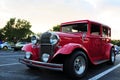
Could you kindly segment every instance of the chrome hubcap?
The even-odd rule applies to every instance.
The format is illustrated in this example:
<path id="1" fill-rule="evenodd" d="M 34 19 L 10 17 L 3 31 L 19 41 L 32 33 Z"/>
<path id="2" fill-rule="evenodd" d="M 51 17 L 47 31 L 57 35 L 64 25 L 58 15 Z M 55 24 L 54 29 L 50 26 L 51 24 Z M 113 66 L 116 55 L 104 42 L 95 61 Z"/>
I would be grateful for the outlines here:
<path id="1" fill-rule="evenodd" d="M 113 51 L 112 50 L 111 59 L 113 63 L 115 59 L 115 55 Z"/>
<path id="2" fill-rule="evenodd" d="M 76 74 L 80 75 L 81 74 L 85 71 L 86 66 L 84 65 L 86 65 L 85 60 L 83 57 L 79 56 L 74 60 L 74 69 L 76 73 Z"/>

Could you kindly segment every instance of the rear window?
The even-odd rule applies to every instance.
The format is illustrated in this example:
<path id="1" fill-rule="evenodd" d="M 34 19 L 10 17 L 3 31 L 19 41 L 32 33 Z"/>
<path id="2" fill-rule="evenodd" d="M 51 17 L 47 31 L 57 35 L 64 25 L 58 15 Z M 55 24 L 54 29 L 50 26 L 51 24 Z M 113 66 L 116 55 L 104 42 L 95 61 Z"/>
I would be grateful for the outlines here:
<path id="1" fill-rule="evenodd" d="M 102 36 L 105 37 L 110 37 L 111 36 L 110 33 L 110 29 L 105 26 L 103 26 L 102 32 Z"/>
<path id="2" fill-rule="evenodd" d="M 100 25 L 98 24 L 91 24 L 91 34 L 94 35 L 100 35 Z"/>

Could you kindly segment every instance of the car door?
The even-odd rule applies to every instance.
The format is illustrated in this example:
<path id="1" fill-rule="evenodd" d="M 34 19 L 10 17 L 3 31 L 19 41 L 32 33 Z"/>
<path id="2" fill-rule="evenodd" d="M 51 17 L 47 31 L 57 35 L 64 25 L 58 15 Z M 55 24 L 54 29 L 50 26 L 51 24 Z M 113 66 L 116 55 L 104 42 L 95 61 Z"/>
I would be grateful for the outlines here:
<path id="1" fill-rule="evenodd" d="M 101 25 L 100 24 L 92 23 L 91 22 L 90 31 L 90 54 L 92 55 L 90 55 L 93 60 L 94 61 L 98 62 L 99 61 L 102 59 L 102 47 L 100 46 L 102 46 L 101 42 L 102 44 L 101 33 Z"/>
<path id="2" fill-rule="evenodd" d="M 102 26 L 102 53 L 104 54 L 103 57 L 103 58 L 107 56 L 105 53 L 106 51 L 106 47 L 107 43 L 110 43 L 111 31 L 111 29 L 106 26 Z"/>

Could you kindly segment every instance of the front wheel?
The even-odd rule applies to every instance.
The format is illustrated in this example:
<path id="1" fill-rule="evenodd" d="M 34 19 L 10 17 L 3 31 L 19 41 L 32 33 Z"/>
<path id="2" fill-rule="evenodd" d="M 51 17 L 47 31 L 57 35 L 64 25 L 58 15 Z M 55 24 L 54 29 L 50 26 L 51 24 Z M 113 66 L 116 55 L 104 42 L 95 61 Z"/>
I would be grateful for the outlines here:
<path id="1" fill-rule="evenodd" d="M 87 58 L 84 52 L 80 51 L 76 51 L 78 52 L 75 52 L 69 57 L 68 58 L 65 62 L 64 65 L 64 69 L 63 67 L 64 72 L 68 74 L 68 76 L 72 77 L 73 78 L 79 78 L 83 77 L 86 73 L 88 67 L 88 63 Z"/>

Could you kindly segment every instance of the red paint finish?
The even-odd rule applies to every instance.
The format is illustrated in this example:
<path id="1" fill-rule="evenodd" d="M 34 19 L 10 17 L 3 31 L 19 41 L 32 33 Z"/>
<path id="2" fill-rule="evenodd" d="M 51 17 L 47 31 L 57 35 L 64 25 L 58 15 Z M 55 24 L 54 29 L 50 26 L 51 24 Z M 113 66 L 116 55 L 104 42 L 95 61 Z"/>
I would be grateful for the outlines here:
<path id="1" fill-rule="evenodd" d="M 53 54 L 50 59 L 54 59 L 58 54 L 67 55 L 71 54 L 73 51 L 77 49 L 78 50 L 83 50 L 88 57 L 91 62 L 91 63 L 95 64 L 95 65 L 99 63 L 99 61 L 105 61 L 109 60 L 110 55 L 110 51 L 113 46 L 110 42 L 111 40 L 111 28 L 107 26 L 100 23 L 88 20 L 77 20 L 79 21 L 74 21 L 62 23 L 60 28 L 60 32 L 56 32 L 53 34 L 57 34 L 55 35 L 59 36 L 59 40 L 53 49 Z M 29 45 L 24 46 L 23 50 L 32 52 L 33 55 L 32 60 L 39 60 L 37 59 L 41 56 L 38 54 L 44 54 L 40 52 L 38 47 L 35 46 L 37 45 L 34 45 L 35 48 L 34 49 L 32 44 L 27 44 Z M 44 45 L 48 45 L 47 43 L 43 44 L 43 43 L 40 44 Z M 42 37 L 46 39 L 48 38 L 46 37 Z M 43 50 L 42 52 L 44 52 Z"/>
<path id="2" fill-rule="evenodd" d="M 57 54 L 60 53 L 64 54 L 68 54 L 72 52 L 74 49 L 78 48 L 77 46 L 76 48 L 76 46 L 72 44 L 73 45 L 68 45 L 69 42 L 70 43 L 74 43 L 80 45 L 79 48 L 83 49 L 84 51 L 85 49 L 85 51 L 88 56 L 90 60 L 93 64 L 97 64 L 95 62 L 104 60 L 108 60 L 110 55 L 110 50 L 113 45 L 110 44 L 111 31 L 110 27 L 107 26 L 97 22 L 86 20 L 78 20 L 80 21 L 75 21 L 63 23 L 61 24 L 62 28 L 61 26 L 61 32 L 62 32 L 63 27 L 68 27 L 71 25 L 76 24 L 82 23 L 86 23 L 87 25 L 87 30 L 84 34 L 84 32 L 78 32 L 68 33 L 70 32 L 66 33 L 57 33 L 61 38 L 61 44 L 63 47 L 63 49 L 58 50 Z M 82 36 L 86 35 L 85 36 L 85 37 Z M 65 25 L 70 25 L 68 26 Z M 66 47 L 67 44 L 68 46 Z"/>
<path id="3" fill-rule="evenodd" d="M 54 56 L 54 57 L 59 54 L 63 54 L 67 55 L 73 53 L 71 52 L 75 50 L 73 49 L 79 49 L 77 48 L 81 49 L 80 48 L 84 50 L 86 52 L 87 52 L 86 48 L 80 44 L 74 43 L 70 43 L 65 45 L 57 51 Z"/>
<path id="4" fill-rule="evenodd" d="M 39 45 L 34 45 L 30 43 L 30 44 L 25 45 L 22 49 L 23 51 L 27 52 L 31 52 L 32 54 L 32 55 L 31 59 L 34 60 L 38 60 L 39 59 L 40 47 Z"/>

